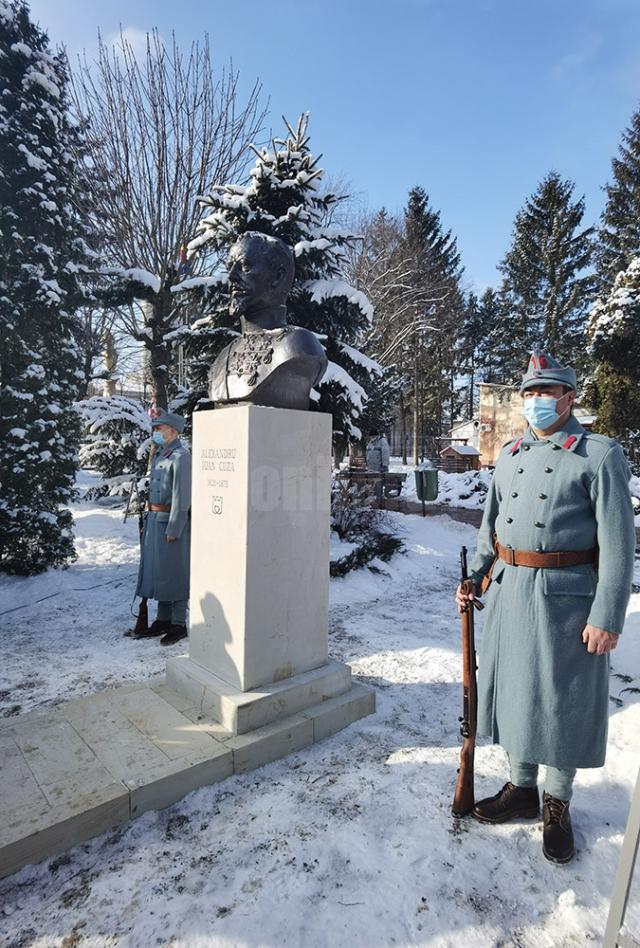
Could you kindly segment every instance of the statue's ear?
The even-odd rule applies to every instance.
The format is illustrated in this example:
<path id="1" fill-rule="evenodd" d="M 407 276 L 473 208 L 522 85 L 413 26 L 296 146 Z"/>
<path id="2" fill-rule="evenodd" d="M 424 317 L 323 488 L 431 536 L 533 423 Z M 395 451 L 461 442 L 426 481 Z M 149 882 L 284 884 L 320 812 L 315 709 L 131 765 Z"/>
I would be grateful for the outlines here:
<path id="1" fill-rule="evenodd" d="M 283 266 L 279 266 L 276 270 L 274 278 L 271 282 L 272 288 L 276 288 L 283 280 L 286 274 L 285 268 Z"/>

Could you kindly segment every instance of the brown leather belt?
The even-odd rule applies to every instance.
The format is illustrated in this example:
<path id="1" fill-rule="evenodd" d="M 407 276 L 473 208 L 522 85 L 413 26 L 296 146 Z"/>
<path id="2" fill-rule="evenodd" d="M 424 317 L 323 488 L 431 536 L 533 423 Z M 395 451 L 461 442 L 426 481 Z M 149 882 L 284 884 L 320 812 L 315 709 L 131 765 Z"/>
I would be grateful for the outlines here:
<path id="1" fill-rule="evenodd" d="M 544 552 L 517 550 L 505 547 L 496 540 L 495 547 L 498 557 L 509 565 L 522 566 L 533 568 L 562 568 L 592 563 L 597 565 L 597 548 L 576 551 Z"/>
<path id="2" fill-rule="evenodd" d="M 149 511 L 154 512 L 158 512 L 171 513 L 171 504 L 154 504 L 150 503 L 148 506 Z"/>

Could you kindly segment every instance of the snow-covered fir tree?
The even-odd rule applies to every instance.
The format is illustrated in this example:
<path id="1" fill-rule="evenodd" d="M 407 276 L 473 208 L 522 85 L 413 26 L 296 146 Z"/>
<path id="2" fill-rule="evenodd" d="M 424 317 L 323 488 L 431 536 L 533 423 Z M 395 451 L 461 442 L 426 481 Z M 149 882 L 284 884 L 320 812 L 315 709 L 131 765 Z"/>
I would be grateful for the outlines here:
<path id="1" fill-rule="evenodd" d="M 77 406 L 84 424 L 86 435 L 80 451 L 80 461 L 83 467 L 94 468 L 107 479 L 135 474 L 141 478 L 147 469 L 148 455 L 151 444 L 151 418 L 140 403 L 121 395 L 107 396 L 94 396 L 79 402 Z"/>
<path id="2" fill-rule="evenodd" d="M 607 199 L 601 220 L 596 257 L 599 276 L 603 290 L 610 288 L 619 272 L 626 269 L 634 258 L 640 254 L 640 108 L 633 114 L 629 127 L 623 132 L 618 157 L 612 160 L 612 180 L 605 188 Z"/>
<path id="3" fill-rule="evenodd" d="M 406 257 L 411 263 L 409 282 L 416 289 L 420 302 L 409 316 L 416 328 L 408 350 L 408 372 L 413 384 L 413 395 L 414 463 L 426 454 L 431 457 L 439 447 L 438 439 L 456 416 L 460 406 L 456 397 L 455 381 L 456 369 L 456 346 L 464 314 L 465 304 L 460 284 L 463 270 L 455 236 L 444 230 L 439 212 L 432 207 L 428 195 L 421 186 L 411 189 L 404 215 L 404 245 Z"/>
<path id="4" fill-rule="evenodd" d="M 0 379 L 0 570 L 29 575 L 65 563 L 74 556 L 71 514 L 67 506 L 73 494 L 80 420 L 73 406 L 81 376 L 74 336 L 74 313 L 83 296 L 79 283 L 86 249 L 74 210 L 74 171 L 69 152 L 71 130 L 66 117 L 67 70 L 63 54 L 52 54 L 46 34 L 31 22 L 25 3 L 0 1 Z"/>
<path id="5" fill-rule="evenodd" d="M 289 323 L 317 332 L 325 347 L 329 360 L 328 371 L 318 386 L 314 408 L 332 413 L 335 440 L 360 438 L 366 417 L 367 392 L 375 387 L 381 368 L 357 348 L 371 325 L 372 307 L 368 298 L 344 279 L 347 248 L 357 239 L 351 232 L 333 227 L 327 221 L 340 196 L 321 190 L 323 172 L 309 148 L 308 115 L 303 115 L 295 128 L 287 124 L 288 138 L 274 139 L 270 148 L 255 149 L 257 158 L 248 183 L 217 186 L 200 202 L 206 211 L 198 227 L 199 233 L 188 246 L 192 256 L 205 246 L 225 259 L 229 249 L 241 234 L 250 230 L 278 237 L 294 249 L 296 274 L 287 305 Z M 189 367 L 192 406 L 206 399 L 208 370 L 218 353 L 238 331 L 230 316 L 226 273 L 223 266 L 212 276 L 185 280 L 180 287 L 191 295 L 190 310 L 200 309 L 201 316 L 172 335 L 172 341 L 184 343 Z"/>
<path id="6" fill-rule="evenodd" d="M 558 173 L 550 171 L 516 216 L 511 247 L 499 267 L 503 275 L 501 294 L 504 306 L 500 330 L 503 341 L 503 354 L 509 365 L 505 365 L 505 374 L 520 375 L 523 355 L 535 345 L 540 345 L 565 364 L 576 364 L 583 351 L 583 334 L 587 311 L 593 301 L 596 283 L 594 274 L 590 271 L 593 249 L 591 237 L 594 228 L 580 229 L 585 209 L 584 199 L 573 200 L 574 183 L 569 180 L 562 180 Z"/>
<path id="7" fill-rule="evenodd" d="M 585 387 L 590 406 L 597 412 L 595 429 L 618 439 L 623 443 L 636 473 L 640 473 L 640 256 L 633 258 L 627 269 L 619 272 L 612 287 L 592 306 L 588 326 L 589 350 L 597 368 Z"/>

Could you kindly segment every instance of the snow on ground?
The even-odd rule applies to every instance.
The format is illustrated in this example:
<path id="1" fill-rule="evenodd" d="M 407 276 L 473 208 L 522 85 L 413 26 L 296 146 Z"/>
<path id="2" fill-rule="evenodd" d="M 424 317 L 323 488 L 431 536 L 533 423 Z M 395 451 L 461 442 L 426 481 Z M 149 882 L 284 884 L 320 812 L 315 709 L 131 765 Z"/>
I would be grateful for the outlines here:
<path id="1" fill-rule="evenodd" d="M 435 506 L 446 505 L 467 508 L 482 508 L 493 472 L 488 470 L 453 473 L 438 471 L 438 496 L 435 502 L 426 502 L 426 506 Z M 413 464 L 403 464 L 400 457 L 391 457 L 389 468 L 390 472 L 406 473 L 407 477 L 400 496 L 407 500 L 418 501 L 415 479 L 415 469 Z"/>
<path id="2" fill-rule="evenodd" d="M 452 602 L 460 544 L 474 545 L 475 529 L 445 517 L 388 516 L 405 538 L 407 553 L 332 582 L 330 644 L 332 655 L 351 663 L 354 673 L 377 688 L 378 712 L 324 742 L 254 772 L 199 790 L 165 811 L 153 813 L 0 882 L 0 946 L 169 946 L 190 948 L 248 946 L 323 948 L 405 945 L 542 948 L 583 945 L 601 939 L 632 787 L 639 764 L 640 701 L 632 690 L 640 683 L 640 594 L 632 597 L 626 633 L 613 657 L 614 670 L 626 679 L 613 678 L 609 755 L 606 769 L 579 772 L 572 810 L 579 854 L 569 867 L 553 867 L 541 857 L 541 823 L 521 823 L 494 828 L 450 817 L 459 746 L 460 665 L 458 620 Z M 26 580 L 5 578 L 0 585 L 3 658 L 0 713 L 48 708 L 58 702 L 128 680 L 162 672 L 169 649 L 125 638 L 137 556 L 136 523 L 121 524 L 121 512 L 80 503 L 75 509 L 80 561 L 69 569 Z M 481 742 L 476 759 L 476 794 L 493 793 L 506 779 L 503 752 Z M 630 931 L 640 933 L 640 909 L 636 901 L 629 909 Z"/>

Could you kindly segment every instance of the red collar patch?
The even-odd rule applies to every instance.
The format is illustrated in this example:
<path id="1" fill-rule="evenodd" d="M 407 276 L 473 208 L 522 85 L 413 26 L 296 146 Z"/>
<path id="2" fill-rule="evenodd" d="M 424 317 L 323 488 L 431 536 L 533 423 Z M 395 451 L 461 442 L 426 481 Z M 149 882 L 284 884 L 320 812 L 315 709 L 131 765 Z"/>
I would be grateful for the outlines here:
<path id="1" fill-rule="evenodd" d="M 510 450 L 510 452 L 512 455 L 516 453 L 520 447 L 521 444 L 523 440 L 523 437 L 520 437 L 515 443 Z"/>
<path id="2" fill-rule="evenodd" d="M 574 444 L 578 439 L 575 435 L 570 435 L 567 439 L 562 445 L 562 448 L 566 450 L 570 450 Z"/>

